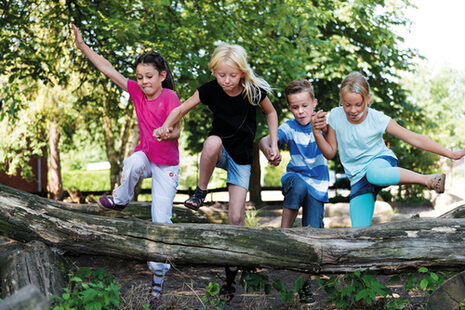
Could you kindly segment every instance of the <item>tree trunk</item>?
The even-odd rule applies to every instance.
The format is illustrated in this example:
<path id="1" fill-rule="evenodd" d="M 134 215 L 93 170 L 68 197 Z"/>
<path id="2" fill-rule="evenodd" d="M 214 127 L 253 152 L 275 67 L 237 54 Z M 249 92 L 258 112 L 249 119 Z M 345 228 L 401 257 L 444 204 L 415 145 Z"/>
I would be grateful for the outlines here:
<path id="1" fill-rule="evenodd" d="M 0 275 L 1 283 L 0 296 L 4 298 L 13 294 L 23 287 L 31 284 L 37 287 L 44 295 L 49 296 L 50 294 L 57 295 L 61 295 L 65 286 L 65 276 L 64 272 L 68 269 L 63 260 L 59 255 L 52 251 L 43 243 L 39 241 L 32 241 L 28 243 L 16 242 L 7 238 L 0 236 L 1 245 L 0 248 Z"/>
<path id="2" fill-rule="evenodd" d="M 0 302 L 0 310 L 15 310 L 19 309 L 24 310 L 49 310 L 50 308 L 49 302 L 47 298 L 33 285 L 29 285 L 24 287 L 19 290 L 14 294 L 8 297 L 7 299 Z"/>
<path id="3" fill-rule="evenodd" d="M 61 167 L 59 147 L 60 134 L 57 127 L 55 119 L 49 124 L 49 167 L 48 171 L 49 175 L 49 182 L 48 184 L 49 188 L 48 190 L 50 194 L 52 199 L 59 200 L 63 199 L 63 193 L 61 173 Z"/>
<path id="4" fill-rule="evenodd" d="M 257 206 L 262 206 L 261 189 L 261 182 L 260 159 L 260 151 L 258 141 L 255 141 L 253 145 L 253 156 L 254 156 L 252 165 L 251 169 L 250 184 L 249 183 L 250 201 L 253 202 Z"/>
<path id="5" fill-rule="evenodd" d="M 114 138 L 111 122 L 111 118 L 107 115 L 103 115 L 102 120 L 103 133 L 104 133 L 105 148 L 108 160 L 110 164 L 110 185 L 112 190 L 116 188 L 120 181 L 119 173 L 121 169 L 120 166 L 119 157 L 115 148 L 114 143 L 115 139 Z"/>
<path id="6" fill-rule="evenodd" d="M 116 256 L 143 260 L 168 261 L 181 264 L 223 266 L 267 267 L 296 270 L 304 272 L 350 272 L 361 269 L 383 270 L 389 272 L 422 266 L 446 268 L 465 268 L 465 219 L 415 219 L 360 228 L 340 229 L 293 228 L 289 229 L 250 227 L 214 224 L 158 224 L 134 218 L 125 219 L 85 214 L 64 209 L 62 202 L 51 200 L 0 185 L 0 232 L 17 240 L 38 240 L 66 251 L 84 254 Z"/>
<path id="7" fill-rule="evenodd" d="M 465 271 L 464 271 L 447 280 L 436 290 L 432 294 L 428 299 L 427 310 L 464 310 L 460 305 L 465 299 Z"/>

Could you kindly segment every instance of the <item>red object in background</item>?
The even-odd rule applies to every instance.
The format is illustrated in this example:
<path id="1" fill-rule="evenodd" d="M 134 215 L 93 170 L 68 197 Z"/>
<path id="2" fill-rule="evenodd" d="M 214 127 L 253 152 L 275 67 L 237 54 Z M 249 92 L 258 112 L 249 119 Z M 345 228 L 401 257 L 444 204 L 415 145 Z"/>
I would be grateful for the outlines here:
<path id="1" fill-rule="evenodd" d="M 28 164 L 32 169 L 34 175 L 33 179 L 29 181 L 25 179 L 20 176 L 20 171 L 18 171 L 17 175 L 13 176 L 6 175 L 4 171 L 0 171 L 0 183 L 7 186 L 31 193 L 38 194 L 42 196 L 47 196 L 47 174 L 48 170 L 47 165 L 47 157 L 41 157 L 36 155 L 32 157 Z"/>

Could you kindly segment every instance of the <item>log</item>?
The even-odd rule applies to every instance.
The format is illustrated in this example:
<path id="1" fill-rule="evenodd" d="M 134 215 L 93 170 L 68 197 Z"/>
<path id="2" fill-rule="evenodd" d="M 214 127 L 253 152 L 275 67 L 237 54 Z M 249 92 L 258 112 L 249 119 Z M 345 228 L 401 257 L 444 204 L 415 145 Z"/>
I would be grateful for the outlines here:
<path id="1" fill-rule="evenodd" d="M 0 302 L 0 310 L 17 310 L 19 309 L 24 310 L 49 310 L 50 308 L 49 302 L 45 296 L 33 285 L 29 285 L 24 287 L 19 290 L 14 294 L 10 296 L 5 300 Z"/>
<path id="2" fill-rule="evenodd" d="M 135 217 L 146 220 L 151 220 L 151 202 L 130 202 L 128 206 L 121 211 L 117 211 L 105 210 L 99 207 L 97 203 L 87 204 L 79 204 L 64 202 L 63 201 L 62 208 L 83 213 L 121 218 L 126 218 Z M 195 212 L 185 207 L 178 204 L 174 204 L 173 209 L 174 223 L 211 223 L 224 224 L 228 223 L 228 216 L 227 211 L 219 204 L 215 204 L 200 208 L 198 212 Z"/>
<path id="3" fill-rule="evenodd" d="M 60 255 L 54 252 L 46 245 L 39 241 L 32 241 L 28 243 L 17 242 L 13 240 L 0 236 L 0 277 L 1 283 L 0 292 L 0 296 L 4 298 L 15 293 L 24 287 L 32 284 L 40 290 L 45 296 L 54 295 L 61 296 L 63 289 L 66 285 L 65 280 L 66 271 L 68 267 Z"/>
<path id="4" fill-rule="evenodd" d="M 427 310 L 459 310 L 463 309 L 460 305 L 465 299 L 465 271 L 454 276 L 446 281 L 436 290 L 432 293 L 428 300 L 427 306 Z"/>
<path id="5" fill-rule="evenodd" d="M 460 201 L 453 203 L 451 207 L 451 210 L 439 216 L 441 218 L 465 218 L 465 201 Z"/>
<path id="6" fill-rule="evenodd" d="M 228 266 L 266 267 L 295 270 L 305 272 L 324 272 L 331 273 L 350 272 L 360 269 L 382 270 L 391 272 L 423 266 L 443 268 L 463 268 L 465 264 L 465 219 L 426 219 L 418 218 L 360 228 L 325 229 L 299 228 L 284 229 L 268 227 L 244 227 L 215 224 L 157 224 L 135 218 L 114 218 L 98 215 L 91 215 L 64 209 L 62 203 L 19 191 L 0 185 L 0 232 L 17 240 L 40 240 L 47 244 L 75 253 L 115 256 L 144 260 L 168 261 L 179 264 Z"/>

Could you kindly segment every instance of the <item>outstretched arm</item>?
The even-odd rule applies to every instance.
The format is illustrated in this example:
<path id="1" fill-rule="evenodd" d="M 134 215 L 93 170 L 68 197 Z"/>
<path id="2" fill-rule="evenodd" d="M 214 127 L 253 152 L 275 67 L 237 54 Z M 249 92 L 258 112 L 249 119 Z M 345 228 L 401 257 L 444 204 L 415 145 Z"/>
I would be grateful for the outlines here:
<path id="1" fill-rule="evenodd" d="M 268 158 L 269 162 L 273 162 L 279 158 L 280 156 L 278 145 L 278 135 L 277 137 L 278 122 L 277 113 L 268 97 L 264 97 L 266 98 L 261 101 L 260 105 L 262 109 L 265 114 L 270 134 L 269 143 L 271 149 L 269 153 L 270 158 Z"/>
<path id="2" fill-rule="evenodd" d="M 336 134 L 333 128 L 326 124 L 326 112 L 321 110 L 312 114 L 312 120 L 311 120 L 313 132 L 314 137 L 319 149 L 325 158 L 330 159 L 334 158 L 337 151 L 337 143 Z M 322 132 L 326 130 L 326 139 Z"/>
<path id="3" fill-rule="evenodd" d="M 108 60 L 99 55 L 86 45 L 79 30 L 79 28 L 72 24 L 75 40 L 76 47 L 81 50 L 84 55 L 94 64 L 96 68 L 109 78 L 116 84 L 125 91 L 127 91 L 127 79 L 114 68 Z"/>
<path id="4" fill-rule="evenodd" d="M 387 132 L 418 148 L 452 159 L 456 160 L 461 158 L 465 156 L 465 149 L 457 151 L 452 151 L 437 143 L 431 139 L 425 136 L 418 134 L 407 129 L 399 125 L 395 120 L 391 119 L 388 124 L 386 131 Z"/>
<path id="5" fill-rule="evenodd" d="M 172 110 L 166 119 L 162 127 L 156 128 L 153 133 L 153 136 L 159 141 L 168 140 L 170 135 L 175 131 L 175 126 L 179 124 L 181 119 L 191 110 L 200 103 L 200 98 L 197 90 L 193 95 L 182 104 L 176 108 Z"/>

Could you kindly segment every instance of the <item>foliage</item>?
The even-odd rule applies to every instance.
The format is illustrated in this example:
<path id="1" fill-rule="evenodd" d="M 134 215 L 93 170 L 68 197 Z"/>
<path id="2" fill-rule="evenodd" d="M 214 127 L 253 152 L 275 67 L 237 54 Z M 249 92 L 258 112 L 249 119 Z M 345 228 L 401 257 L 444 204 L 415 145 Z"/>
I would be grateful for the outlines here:
<path id="1" fill-rule="evenodd" d="M 220 297 L 219 295 L 220 289 L 220 284 L 216 283 L 209 282 L 209 283 L 205 289 L 205 294 L 201 297 L 201 301 L 208 304 L 214 308 L 218 310 L 223 309 L 226 303 L 226 299 L 224 297 Z"/>
<path id="2" fill-rule="evenodd" d="M 448 273 L 435 273 L 430 271 L 425 267 L 419 267 L 418 272 L 423 275 L 420 277 L 411 274 L 407 275 L 406 279 L 407 281 L 403 288 L 404 290 L 412 292 L 414 295 L 418 295 L 420 292 L 424 292 L 425 296 L 429 295 L 435 290 L 452 275 Z"/>
<path id="3" fill-rule="evenodd" d="M 375 277 L 373 272 L 369 271 L 362 271 L 358 270 L 354 272 L 346 274 L 341 277 L 337 276 L 326 279 L 320 278 L 316 280 L 319 286 L 325 288 L 327 300 L 334 304 L 339 308 L 343 309 L 362 304 L 373 305 L 376 297 L 381 296 L 385 297 L 391 294 L 390 290 Z"/>
<path id="4" fill-rule="evenodd" d="M 246 292 L 251 291 L 255 293 L 258 293 L 262 291 L 266 294 L 270 294 L 271 287 L 269 279 L 267 275 L 261 274 L 252 269 L 244 269 L 241 274 L 240 283 L 243 287 Z"/>
<path id="5" fill-rule="evenodd" d="M 303 287 L 305 280 L 303 276 L 300 276 L 295 280 L 293 289 L 288 290 L 286 286 L 282 281 L 283 280 L 279 279 L 273 281 L 273 287 L 278 291 L 280 296 L 280 300 L 283 302 L 293 302 L 294 300 L 295 294 L 299 292 Z"/>
<path id="6" fill-rule="evenodd" d="M 54 298 L 53 307 L 54 310 L 59 310 L 82 309 L 89 310 L 96 309 L 118 309 L 120 302 L 119 291 L 120 287 L 119 284 L 115 283 L 113 277 L 107 276 L 107 272 L 105 269 L 101 269 L 94 271 L 90 268 L 79 268 L 75 274 L 69 274 L 69 281 L 68 286 L 64 289 L 64 293 L 60 296 L 51 296 Z"/>

